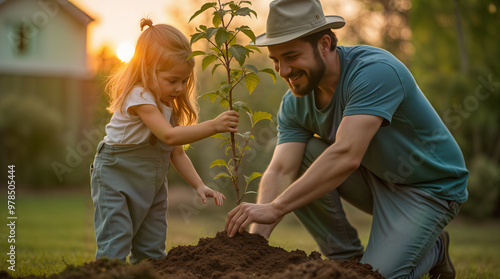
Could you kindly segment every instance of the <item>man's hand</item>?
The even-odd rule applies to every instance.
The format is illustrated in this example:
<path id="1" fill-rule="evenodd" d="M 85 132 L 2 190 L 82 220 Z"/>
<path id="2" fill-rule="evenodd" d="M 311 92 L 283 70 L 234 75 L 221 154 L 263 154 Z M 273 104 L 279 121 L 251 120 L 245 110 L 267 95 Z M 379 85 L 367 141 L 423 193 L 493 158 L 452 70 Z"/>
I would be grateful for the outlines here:
<path id="1" fill-rule="evenodd" d="M 228 237 L 232 237 L 238 232 L 243 233 L 248 225 L 254 222 L 261 224 L 272 224 L 278 222 L 283 216 L 280 214 L 278 209 L 274 207 L 272 203 L 264 204 L 257 204 L 243 203 L 238 206 L 228 213 L 225 226 Z"/>

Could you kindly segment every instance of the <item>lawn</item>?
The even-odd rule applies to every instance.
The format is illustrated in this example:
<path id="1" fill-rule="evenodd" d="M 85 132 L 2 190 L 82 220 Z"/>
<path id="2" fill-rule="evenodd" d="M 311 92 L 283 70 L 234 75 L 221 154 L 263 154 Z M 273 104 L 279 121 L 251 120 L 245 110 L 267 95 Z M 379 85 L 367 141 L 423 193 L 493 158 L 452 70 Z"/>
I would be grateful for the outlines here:
<path id="1" fill-rule="evenodd" d="M 18 192 L 16 198 L 16 228 L 15 235 L 16 255 L 15 272 L 10 273 L 15 276 L 38 275 L 48 275 L 59 272 L 68 264 L 78 265 L 93 260 L 95 247 L 92 218 L 93 209 L 89 195 L 85 190 L 75 193 L 42 192 L 38 193 Z M 452 222 L 447 228 L 450 233 L 452 244 L 450 248 L 451 256 L 457 270 L 458 278 L 500 278 L 500 222 L 473 222 L 459 219 Z M 230 208 L 230 203 L 220 209 L 210 206 L 203 208 L 191 198 L 176 198 L 175 192 L 171 190 L 167 250 L 174 246 L 196 244 L 199 237 L 212 237 L 224 227 L 225 215 Z M 270 239 L 270 245 L 282 247 L 287 250 L 301 249 L 308 253 L 317 250 L 315 243 L 307 233 L 292 216 L 287 216 L 274 232 Z M 6 224 L 0 226 L 0 270 L 7 270 L 9 263 L 7 262 L 10 249 L 8 241 L 7 200 L 6 196 L 0 196 L 1 218 Z M 358 228 L 361 239 L 365 245 L 369 235 L 370 217 L 348 208 L 348 214 L 354 225 Z"/>

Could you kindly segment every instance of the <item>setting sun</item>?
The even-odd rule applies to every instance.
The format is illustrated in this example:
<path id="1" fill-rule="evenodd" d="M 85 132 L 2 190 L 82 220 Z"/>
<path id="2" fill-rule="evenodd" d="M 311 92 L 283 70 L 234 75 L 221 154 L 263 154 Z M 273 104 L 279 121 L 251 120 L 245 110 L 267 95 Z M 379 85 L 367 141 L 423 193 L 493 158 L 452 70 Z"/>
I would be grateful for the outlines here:
<path id="1" fill-rule="evenodd" d="M 134 45 L 129 42 L 124 42 L 120 43 L 116 50 L 116 53 L 119 59 L 123 62 L 129 62 L 132 57 L 133 57 L 134 51 Z"/>

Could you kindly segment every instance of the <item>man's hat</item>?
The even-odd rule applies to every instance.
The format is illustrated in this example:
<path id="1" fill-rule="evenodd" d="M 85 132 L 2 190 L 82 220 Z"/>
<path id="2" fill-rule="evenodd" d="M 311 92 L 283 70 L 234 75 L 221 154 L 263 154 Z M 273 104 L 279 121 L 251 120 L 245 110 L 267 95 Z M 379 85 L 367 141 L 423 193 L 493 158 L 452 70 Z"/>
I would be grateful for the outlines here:
<path id="1" fill-rule="evenodd" d="M 318 32 L 327 29 L 337 29 L 344 26 L 345 22 L 342 17 L 333 15 L 327 16 L 324 15 L 321 4 L 318 0 L 273 0 L 270 4 L 266 30 L 267 32 L 257 37 L 254 46 L 265 46 L 274 45 L 286 42 Z"/>

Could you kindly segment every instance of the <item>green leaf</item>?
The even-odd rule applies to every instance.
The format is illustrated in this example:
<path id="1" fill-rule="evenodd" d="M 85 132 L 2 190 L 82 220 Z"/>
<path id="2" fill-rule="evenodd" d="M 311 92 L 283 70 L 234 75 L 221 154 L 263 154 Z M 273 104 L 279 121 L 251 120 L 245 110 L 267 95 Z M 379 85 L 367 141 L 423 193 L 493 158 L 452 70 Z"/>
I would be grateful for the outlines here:
<path id="1" fill-rule="evenodd" d="M 217 28 L 211 27 L 206 30 L 206 36 L 207 40 L 210 40 L 214 34 L 218 33 L 216 32 L 221 28 Z"/>
<path id="2" fill-rule="evenodd" d="M 226 166 L 227 168 L 227 162 L 226 164 L 225 160 L 221 159 L 216 159 L 218 160 L 214 160 L 210 165 L 210 168 L 217 166 Z"/>
<path id="3" fill-rule="evenodd" d="M 233 80 L 237 80 L 243 73 L 243 71 L 238 69 L 232 69 L 231 72 L 231 76 Z"/>
<path id="4" fill-rule="evenodd" d="M 262 120 L 272 120 L 272 115 L 266 112 L 258 111 L 256 112 L 254 112 L 252 116 L 252 122 L 254 126 L 257 122 L 258 122 Z"/>
<path id="5" fill-rule="evenodd" d="M 231 42 L 230 40 L 229 42 L 227 43 L 231 46 L 236 44 L 237 42 L 237 40 L 236 36 L 232 36 Z"/>
<path id="6" fill-rule="evenodd" d="M 260 53 L 262 53 L 260 49 L 260 48 L 257 47 L 253 45 L 246 45 L 245 48 L 249 50 L 254 50 Z"/>
<path id="7" fill-rule="evenodd" d="M 229 138 L 220 133 L 218 133 L 213 135 L 210 137 L 216 138 L 223 139 L 227 140 Z"/>
<path id="8" fill-rule="evenodd" d="M 266 69 L 261 69 L 259 72 L 267 73 L 268 74 L 272 77 L 273 81 L 273 83 L 276 83 L 276 75 L 275 71 L 269 68 L 264 68 Z"/>
<path id="9" fill-rule="evenodd" d="M 241 101 L 238 101 L 233 103 L 233 109 L 237 111 L 240 109 L 243 109 L 248 112 L 251 113 L 251 111 L 248 107 L 246 103 Z"/>
<path id="10" fill-rule="evenodd" d="M 203 38 L 205 38 L 206 35 L 205 32 L 198 32 L 200 33 L 196 33 L 192 35 L 191 34 L 190 45 L 192 45 L 199 40 Z"/>
<path id="11" fill-rule="evenodd" d="M 189 20 L 189 22 L 202 13 L 208 9 L 214 7 L 216 7 L 217 3 L 215 2 L 208 2 L 210 3 L 206 3 L 199 9 L 201 10 L 196 11 L 193 15 Z"/>
<path id="12" fill-rule="evenodd" d="M 205 57 L 204 58 L 202 61 L 202 67 L 203 71 L 211 64 L 217 60 L 217 56 L 216 56 L 212 54 L 213 55 L 209 55 Z"/>
<path id="13" fill-rule="evenodd" d="M 262 173 L 258 172 L 253 172 L 250 177 L 250 181 L 252 181 L 254 179 L 262 176 Z"/>
<path id="14" fill-rule="evenodd" d="M 249 182 L 250 182 L 256 178 L 261 177 L 262 175 L 262 173 L 258 172 L 253 172 L 250 176 L 248 183 Z"/>
<path id="15" fill-rule="evenodd" d="M 234 29 L 237 30 L 238 30 L 242 32 L 255 43 L 256 37 L 253 31 L 247 26 L 241 26 L 241 27 Z"/>
<path id="16" fill-rule="evenodd" d="M 229 102 L 225 99 L 221 99 L 220 104 L 221 105 L 225 108 L 227 109 L 229 105 Z"/>
<path id="17" fill-rule="evenodd" d="M 229 49 L 229 51 L 235 59 L 239 62 L 239 63 L 241 67 L 244 63 L 246 59 L 247 49 L 240 45 L 234 44 L 236 45 L 232 45 Z"/>
<path id="18" fill-rule="evenodd" d="M 235 11 L 239 9 L 240 7 L 233 2 L 230 2 L 229 5 L 230 6 L 231 10 Z"/>
<path id="19" fill-rule="evenodd" d="M 252 93 L 258 84 L 259 84 L 260 80 L 257 74 L 253 73 L 252 73 L 245 75 L 244 79 L 246 88 L 248 89 L 250 95 Z"/>
<path id="20" fill-rule="evenodd" d="M 218 63 L 220 64 L 213 65 L 215 66 L 212 68 L 212 74 L 211 72 L 212 76 L 213 76 L 217 68 L 223 64 Z"/>
<path id="21" fill-rule="evenodd" d="M 226 177 L 230 178 L 232 177 L 228 174 L 224 172 L 222 172 L 218 174 L 213 178 L 214 180 L 222 177 Z"/>
<path id="22" fill-rule="evenodd" d="M 213 15 L 212 22 L 214 26 L 215 27 L 219 27 L 222 22 L 221 12 L 219 11 L 215 11 Z"/>
<path id="23" fill-rule="evenodd" d="M 250 14 L 252 10 L 251 9 L 247 7 L 242 7 L 244 8 L 240 8 L 235 11 L 234 14 L 238 16 L 251 16 L 251 14 Z"/>
<path id="24" fill-rule="evenodd" d="M 220 94 L 216 91 L 212 91 L 207 93 L 206 93 L 202 95 L 203 98 L 208 97 L 212 103 L 214 103 L 216 99 L 219 95 Z"/>
<path id="25" fill-rule="evenodd" d="M 246 184 L 248 185 L 250 182 L 256 178 L 261 177 L 262 175 L 262 174 L 258 172 L 254 172 L 249 176 L 251 177 L 245 176 L 244 176 Z"/>
<path id="26" fill-rule="evenodd" d="M 237 113 L 242 107 L 242 106 L 247 105 L 243 102 L 239 101 L 235 102 L 233 104 L 233 111 L 234 109 Z"/>
<path id="27" fill-rule="evenodd" d="M 220 91 L 224 93 L 228 93 L 231 90 L 232 86 L 231 84 L 227 84 L 227 83 L 223 85 L 220 89 Z"/>
<path id="28" fill-rule="evenodd" d="M 244 148 L 240 146 L 238 146 L 238 150 L 237 148 L 238 151 L 237 154 L 241 154 L 240 158 L 241 161 L 241 157 L 243 157 L 244 156 L 243 151 Z"/>
<path id="29" fill-rule="evenodd" d="M 243 67 L 248 69 L 255 73 L 258 73 L 259 71 L 255 66 L 248 64 L 244 65 Z"/>
<path id="30" fill-rule="evenodd" d="M 201 55 L 204 55 L 207 54 L 203 51 L 193 51 L 186 60 L 188 60 L 192 58 L 193 57 Z"/>
<path id="31" fill-rule="evenodd" d="M 218 47 L 221 47 L 222 45 L 222 44 L 226 43 L 229 37 L 230 33 L 224 28 L 218 28 L 217 32 L 215 36 L 215 40 Z"/>

